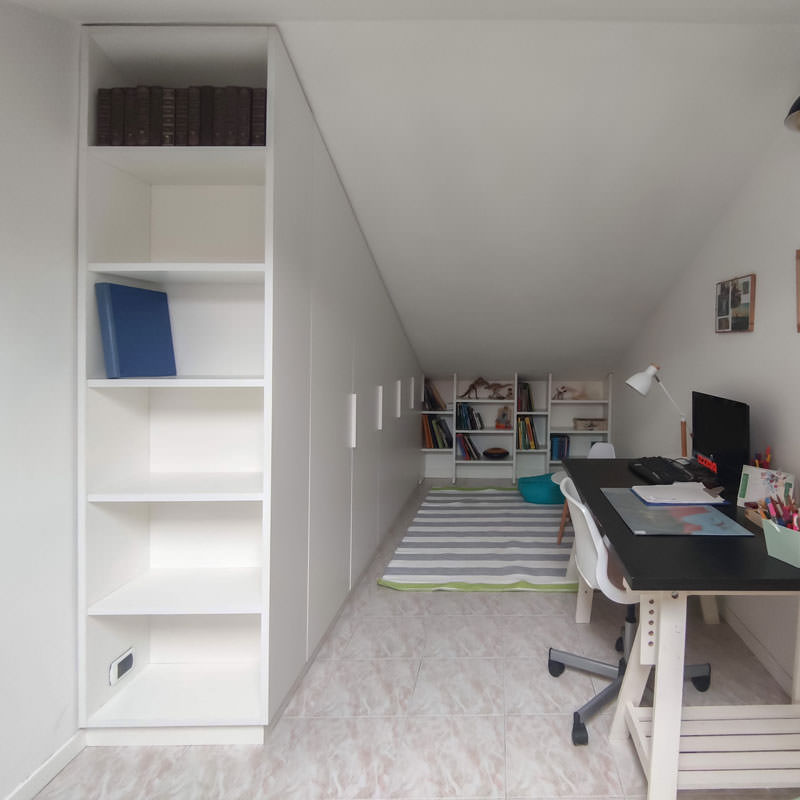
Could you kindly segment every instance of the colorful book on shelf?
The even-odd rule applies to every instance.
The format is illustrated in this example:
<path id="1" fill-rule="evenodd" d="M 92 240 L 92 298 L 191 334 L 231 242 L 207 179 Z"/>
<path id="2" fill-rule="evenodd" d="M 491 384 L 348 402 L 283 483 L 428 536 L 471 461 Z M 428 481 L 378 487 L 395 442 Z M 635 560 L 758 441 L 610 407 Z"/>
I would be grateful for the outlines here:
<path id="1" fill-rule="evenodd" d="M 190 146 L 200 146 L 201 95 L 199 86 L 189 86 L 186 91 L 187 95 L 187 139 L 186 144 Z"/>
<path id="2" fill-rule="evenodd" d="M 437 417 L 435 420 L 435 426 L 442 434 L 444 441 L 444 447 L 450 449 L 453 445 L 452 435 L 446 419 Z"/>
<path id="3" fill-rule="evenodd" d="M 127 146 L 135 146 L 137 143 L 137 131 L 136 127 L 137 117 L 137 100 L 136 87 L 124 87 L 124 138 L 123 143 Z"/>
<path id="4" fill-rule="evenodd" d="M 176 368 L 167 296 L 164 292 L 99 281 L 95 286 L 95 290 L 107 378 L 156 377 L 176 375 Z"/>
<path id="5" fill-rule="evenodd" d="M 96 115 L 96 124 L 95 141 L 98 146 L 111 146 L 111 128 L 112 102 L 111 89 L 104 89 L 102 88 L 97 90 Z"/>
<path id="6" fill-rule="evenodd" d="M 521 412 L 531 412 L 533 409 L 533 396 L 530 388 L 530 384 L 526 382 L 519 382 L 518 387 L 517 406 L 517 410 Z"/>
<path id="7" fill-rule="evenodd" d="M 121 87 L 115 87 L 110 90 L 111 103 L 110 110 L 110 139 L 109 144 L 113 146 L 120 146 L 124 144 L 125 138 L 124 116 L 125 114 L 125 90 Z"/>
<path id="8" fill-rule="evenodd" d="M 251 115 L 251 144 L 257 146 L 266 144 L 266 88 L 252 88 Z"/>
<path id="9" fill-rule="evenodd" d="M 250 145 L 251 139 L 252 88 L 247 87 L 237 87 L 236 112 L 236 144 L 241 146 Z"/>
<path id="10" fill-rule="evenodd" d="M 176 88 L 174 91 L 174 144 L 177 146 L 188 146 L 188 88 Z"/>
<path id="11" fill-rule="evenodd" d="M 532 421 L 528 416 L 524 421 L 526 430 L 530 449 L 538 449 L 538 447 L 535 430 L 535 426 Z"/>
<path id="12" fill-rule="evenodd" d="M 422 436 L 422 448 L 429 449 L 433 448 L 433 445 L 430 422 L 425 415 L 421 416 Z"/>
<path id="13" fill-rule="evenodd" d="M 135 90 L 136 102 L 135 112 L 136 116 L 135 121 L 135 133 L 136 139 L 135 144 L 139 146 L 147 146 L 151 144 L 150 137 L 150 91 L 148 86 L 137 86 Z"/>
<path id="14" fill-rule="evenodd" d="M 207 85 L 199 86 L 199 121 L 198 144 L 201 146 L 210 146 L 214 144 L 214 122 L 215 100 L 215 91 L 213 86 Z"/>
<path id="15" fill-rule="evenodd" d="M 151 144 L 157 144 L 171 146 L 175 144 L 176 116 L 176 89 L 169 87 L 165 87 L 162 91 L 160 129 L 155 140 L 151 140 Z M 151 119 L 151 128 L 155 127 Z"/>
<path id="16" fill-rule="evenodd" d="M 437 388 L 433 382 L 425 378 L 424 385 L 424 398 L 423 405 L 426 410 L 446 410 L 446 405 Z"/>
<path id="17" fill-rule="evenodd" d="M 151 86 L 149 89 L 149 130 L 148 145 L 160 145 L 162 142 L 162 126 L 163 112 L 164 88 L 160 86 Z"/>

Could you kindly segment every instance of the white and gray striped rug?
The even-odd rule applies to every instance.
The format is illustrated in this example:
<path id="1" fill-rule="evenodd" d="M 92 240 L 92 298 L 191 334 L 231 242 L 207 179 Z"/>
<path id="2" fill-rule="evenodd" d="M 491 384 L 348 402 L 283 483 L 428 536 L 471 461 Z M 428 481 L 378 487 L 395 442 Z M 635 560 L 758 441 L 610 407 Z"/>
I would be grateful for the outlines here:
<path id="1" fill-rule="evenodd" d="M 433 489 L 428 494 L 378 583 L 386 587 L 404 590 L 504 591 L 508 590 L 577 591 L 575 579 L 567 579 L 566 574 L 573 538 L 572 526 L 568 524 L 560 545 L 556 543 L 562 505 L 540 505 L 527 503 L 516 489 Z"/>

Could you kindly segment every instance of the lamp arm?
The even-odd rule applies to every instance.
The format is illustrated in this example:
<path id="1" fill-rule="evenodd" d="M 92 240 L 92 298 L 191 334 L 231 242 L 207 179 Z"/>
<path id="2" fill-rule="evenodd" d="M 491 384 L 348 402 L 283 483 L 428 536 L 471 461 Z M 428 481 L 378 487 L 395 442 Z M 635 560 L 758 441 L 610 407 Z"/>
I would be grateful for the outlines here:
<path id="1" fill-rule="evenodd" d="M 674 399 L 669 392 L 661 379 L 657 375 L 653 375 L 654 379 L 658 382 L 667 397 L 676 409 L 680 415 L 681 433 L 681 454 L 683 458 L 687 457 L 687 434 L 686 417 Z"/>
<path id="2" fill-rule="evenodd" d="M 686 421 L 686 417 L 680 408 L 677 403 L 669 392 L 661 379 L 655 374 L 654 378 L 658 383 L 670 401 L 678 412 L 682 420 Z"/>

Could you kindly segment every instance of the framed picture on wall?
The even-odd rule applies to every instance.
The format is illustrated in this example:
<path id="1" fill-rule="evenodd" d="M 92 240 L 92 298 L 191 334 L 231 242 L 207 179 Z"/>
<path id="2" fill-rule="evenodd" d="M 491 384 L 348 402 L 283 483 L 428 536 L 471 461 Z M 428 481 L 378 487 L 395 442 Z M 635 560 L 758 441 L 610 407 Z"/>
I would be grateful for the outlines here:
<path id="1" fill-rule="evenodd" d="M 797 331 L 800 332 L 800 250 L 796 250 L 796 283 L 797 305 Z"/>
<path id="2" fill-rule="evenodd" d="M 754 329 L 755 294 L 756 282 L 756 274 L 749 274 L 720 282 L 716 284 L 715 300 L 715 330 L 722 333 L 733 332 L 748 332 Z M 800 327 L 800 316 L 797 321 Z M 797 257 L 800 258 L 800 250 Z"/>

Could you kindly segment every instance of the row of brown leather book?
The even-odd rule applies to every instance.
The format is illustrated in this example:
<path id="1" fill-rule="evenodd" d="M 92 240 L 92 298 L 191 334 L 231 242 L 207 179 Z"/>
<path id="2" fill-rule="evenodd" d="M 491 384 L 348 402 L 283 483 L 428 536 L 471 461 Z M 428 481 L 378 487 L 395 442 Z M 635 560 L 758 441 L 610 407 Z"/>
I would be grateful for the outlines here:
<path id="1" fill-rule="evenodd" d="M 97 90 L 95 144 L 99 146 L 262 146 L 266 144 L 266 89 L 235 86 L 192 86 L 181 88 L 141 86 L 102 88 Z"/>

